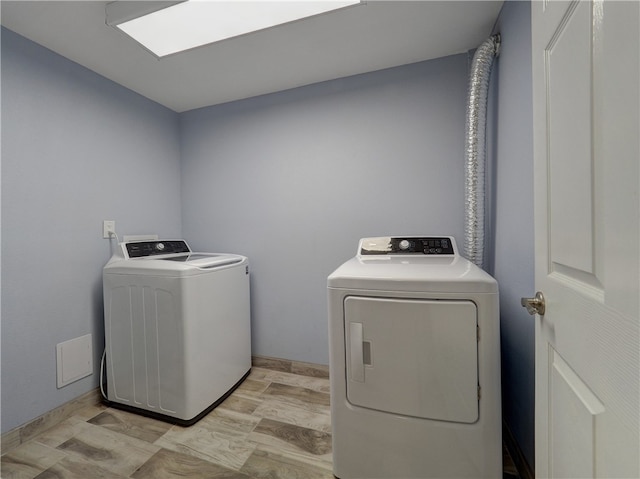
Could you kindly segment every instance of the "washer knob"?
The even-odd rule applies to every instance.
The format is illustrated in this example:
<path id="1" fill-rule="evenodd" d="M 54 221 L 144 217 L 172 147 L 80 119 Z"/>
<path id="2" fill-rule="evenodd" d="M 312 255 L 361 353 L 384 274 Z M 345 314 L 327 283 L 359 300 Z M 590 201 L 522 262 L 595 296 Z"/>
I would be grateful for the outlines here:
<path id="1" fill-rule="evenodd" d="M 156 245 L 156 249 L 160 251 L 163 251 L 165 249 L 165 245 L 162 243 L 157 243 Z"/>
<path id="2" fill-rule="evenodd" d="M 405 239 L 405 240 L 400 241 L 399 246 L 400 249 L 403 250 L 407 250 L 410 246 L 411 245 L 409 241 Z"/>

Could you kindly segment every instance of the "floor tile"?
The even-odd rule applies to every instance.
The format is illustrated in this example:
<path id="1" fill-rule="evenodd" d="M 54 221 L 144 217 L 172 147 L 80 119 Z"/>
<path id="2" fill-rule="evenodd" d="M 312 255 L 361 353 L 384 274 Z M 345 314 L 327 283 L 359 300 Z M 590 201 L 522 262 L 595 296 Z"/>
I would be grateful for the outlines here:
<path id="1" fill-rule="evenodd" d="M 130 476 L 134 479 L 206 479 L 250 479 L 250 477 L 244 474 L 203 460 L 193 456 L 163 449 L 161 449 L 148 461 Z"/>
<path id="2" fill-rule="evenodd" d="M 194 456 L 238 471 L 254 450 L 256 446 L 247 440 L 247 436 L 257 423 L 260 418 L 252 418 L 237 422 L 235 427 L 228 417 L 217 415 L 203 419 L 198 423 L 188 428 L 183 428 L 175 426 L 163 436 L 154 443 L 158 446 L 170 450 Z"/>
<path id="3" fill-rule="evenodd" d="M 275 372 L 270 375 L 270 381 L 273 383 L 278 383 L 293 386 L 297 386 L 328 394 L 330 393 L 330 385 L 327 379 L 305 376 L 300 376 L 295 374 L 287 373 Z"/>
<path id="4" fill-rule="evenodd" d="M 293 362 L 291 372 L 298 375 L 311 377 L 315 377 L 320 378 L 329 379 L 329 365 L 320 365 L 305 363 Z"/>
<path id="5" fill-rule="evenodd" d="M 331 435 L 327 433 L 280 422 L 269 419 L 262 419 L 251 434 L 249 436 L 249 440 L 268 445 L 281 447 L 285 450 L 301 451 L 327 461 L 331 461 Z"/>
<path id="6" fill-rule="evenodd" d="M 111 408 L 105 411 L 100 413 L 87 421 L 91 424 L 103 427 L 112 431 L 124 434 L 147 442 L 152 443 L 158 439 L 170 429 L 172 425 L 168 423 L 139 415 Z"/>
<path id="7" fill-rule="evenodd" d="M 76 457 L 66 457 L 34 478 L 35 479 L 121 479 L 125 479 L 129 476 L 124 476 L 98 466 L 93 462 Z"/>
<path id="8" fill-rule="evenodd" d="M 329 393 L 330 391 L 330 384 L 328 379 L 301 375 L 292 373 L 271 370 L 258 368 L 254 368 L 252 371 L 252 379 L 273 383 L 286 384 L 292 386 L 297 386 L 322 392 Z"/>
<path id="9" fill-rule="evenodd" d="M 61 444 L 75 436 L 84 430 L 91 429 L 93 426 L 84 421 L 73 416 L 35 437 L 33 441 L 55 448 Z"/>
<path id="10" fill-rule="evenodd" d="M 271 383 L 267 389 L 262 394 L 263 397 L 270 396 L 274 396 L 284 400 L 302 404 L 314 404 L 326 406 L 330 406 L 330 395 L 326 393 L 317 391 L 302 387 L 276 383 Z"/>
<path id="11" fill-rule="evenodd" d="M 253 379 L 253 369 L 251 375 L 234 391 L 233 395 L 249 396 L 250 397 L 258 396 L 265 390 L 266 390 L 270 383 L 267 381 Z"/>
<path id="12" fill-rule="evenodd" d="M 285 448 L 278 444 L 257 443 L 256 451 L 261 451 L 270 455 L 270 457 L 277 458 L 281 458 L 285 461 L 291 460 L 297 463 L 303 464 L 311 467 L 312 470 L 319 469 L 319 470 L 331 472 L 333 469 L 332 459 L 330 455 L 328 461 L 326 456 L 317 456 L 304 451 L 300 449 L 290 448 Z"/>
<path id="13" fill-rule="evenodd" d="M 20 438 L 23 443 L 56 425 L 60 422 L 76 414 L 76 412 L 84 408 L 89 405 L 96 405 L 99 401 L 99 397 L 96 391 L 91 391 L 76 399 L 62 405 L 44 414 L 26 425 L 20 429 Z"/>
<path id="14" fill-rule="evenodd" d="M 246 414 L 252 414 L 262 401 L 248 397 L 244 397 L 237 395 L 233 395 L 229 397 L 215 409 L 216 411 L 223 410 L 229 410 L 238 412 Z"/>
<path id="15" fill-rule="evenodd" d="M 76 419 L 87 420 L 91 419 L 107 409 L 107 406 L 101 404 L 98 405 L 94 405 L 88 406 L 79 410 L 78 412 L 73 415 Z"/>
<path id="16" fill-rule="evenodd" d="M 1 461 L 1 477 L 5 479 L 33 479 L 42 472 L 64 458 L 66 454 L 48 446 L 32 441 L 31 441 L 17 447 L 7 454 L 2 456 Z"/>
<path id="17" fill-rule="evenodd" d="M 248 458 L 241 471 L 256 479 L 334 479 L 333 473 L 329 470 L 314 466 L 280 454 L 276 454 L 258 449 Z"/>
<path id="18" fill-rule="evenodd" d="M 258 357 L 254 356 L 252 359 L 252 367 L 256 367 L 282 371 L 290 372 L 292 367 L 292 362 L 289 360 L 278 359 L 276 358 Z"/>
<path id="19" fill-rule="evenodd" d="M 159 447 L 126 435 L 110 431 L 99 426 L 89 425 L 90 429 L 84 429 L 68 440 L 59 445 L 57 449 L 66 452 L 71 456 L 83 461 L 90 461 L 107 470 L 126 476 L 132 473 L 161 448 Z"/>
<path id="20" fill-rule="evenodd" d="M 264 400 L 255 410 L 254 413 L 258 417 L 270 419 L 307 428 L 329 433 L 331 432 L 331 426 L 330 407 L 328 406 L 314 404 L 306 405 L 299 405 L 273 398 Z"/>
<path id="21" fill-rule="evenodd" d="M 253 415 L 235 411 L 223 409 L 215 409 L 198 423 L 201 427 L 205 427 L 214 431 L 236 435 L 244 437 L 253 430 L 260 420 L 260 418 Z"/>

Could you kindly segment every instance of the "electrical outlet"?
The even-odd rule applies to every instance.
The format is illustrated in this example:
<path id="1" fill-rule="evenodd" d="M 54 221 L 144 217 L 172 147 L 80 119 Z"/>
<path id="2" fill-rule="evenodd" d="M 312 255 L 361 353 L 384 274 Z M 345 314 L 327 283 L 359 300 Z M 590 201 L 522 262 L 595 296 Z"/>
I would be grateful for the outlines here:
<path id="1" fill-rule="evenodd" d="M 113 220 L 104 220 L 103 223 L 103 238 L 107 239 L 111 238 L 112 234 L 115 235 L 115 221 Z"/>

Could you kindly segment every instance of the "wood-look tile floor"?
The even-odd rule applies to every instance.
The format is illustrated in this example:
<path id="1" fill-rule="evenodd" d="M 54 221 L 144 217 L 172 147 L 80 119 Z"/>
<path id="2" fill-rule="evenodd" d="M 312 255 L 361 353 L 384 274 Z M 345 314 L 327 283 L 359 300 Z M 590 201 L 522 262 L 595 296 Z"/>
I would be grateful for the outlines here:
<path id="1" fill-rule="evenodd" d="M 276 371 L 254 366 L 250 375 L 234 393 L 198 423 L 186 428 L 103 406 L 93 406 L 80 410 L 77 414 L 3 455 L 1 459 L 1 478 L 6 479 L 172 479 L 177 478 L 218 479 L 332 479 L 331 428 L 328 379 Z M 511 472 L 509 464 L 505 464 L 505 478 L 516 478 Z"/>

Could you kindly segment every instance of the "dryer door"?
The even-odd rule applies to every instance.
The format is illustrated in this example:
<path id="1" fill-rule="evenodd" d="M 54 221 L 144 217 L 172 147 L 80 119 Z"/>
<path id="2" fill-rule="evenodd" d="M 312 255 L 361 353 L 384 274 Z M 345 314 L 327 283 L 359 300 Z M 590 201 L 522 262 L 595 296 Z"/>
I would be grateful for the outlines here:
<path id="1" fill-rule="evenodd" d="M 347 376 L 347 399 L 353 405 L 386 412 L 422 418 L 474 424 L 478 419 L 477 311 L 474 302 L 464 300 L 420 300 L 347 296 L 344 303 Z"/>

